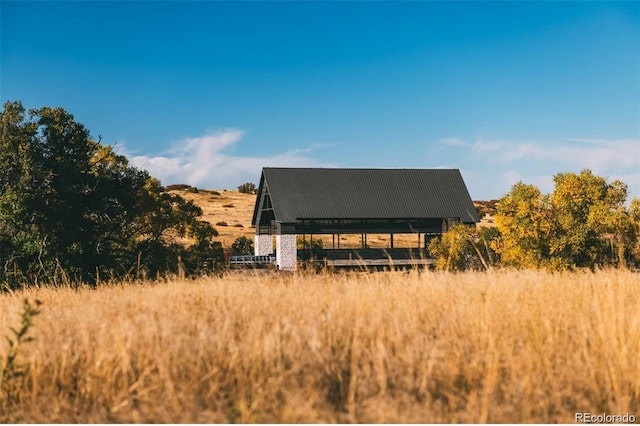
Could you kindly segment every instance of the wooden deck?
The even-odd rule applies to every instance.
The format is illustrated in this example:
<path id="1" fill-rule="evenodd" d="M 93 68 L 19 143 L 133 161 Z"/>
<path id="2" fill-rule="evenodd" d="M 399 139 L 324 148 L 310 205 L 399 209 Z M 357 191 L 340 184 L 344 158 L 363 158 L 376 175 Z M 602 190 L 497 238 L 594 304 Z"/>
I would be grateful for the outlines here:
<path id="1" fill-rule="evenodd" d="M 328 267 L 341 267 L 352 266 L 356 267 L 379 266 L 387 266 L 391 267 L 398 266 L 427 266 L 436 264 L 434 259 L 338 259 L 330 260 L 321 261 Z"/>
<path id="2" fill-rule="evenodd" d="M 368 248 L 366 249 L 325 249 L 315 250 L 313 254 L 305 250 L 299 250 L 298 255 L 299 261 L 307 262 L 313 265 L 338 268 L 369 268 L 422 267 L 428 267 L 435 264 L 435 260 L 428 257 L 425 249 L 410 249 L 404 248 L 388 249 Z"/>
<path id="3" fill-rule="evenodd" d="M 425 252 L 417 249 L 367 249 L 363 250 L 343 249 L 336 250 L 323 250 L 312 257 L 300 249 L 298 262 L 320 267 L 339 268 L 359 268 L 363 269 L 370 268 L 395 268 L 428 267 L 435 264 L 435 259 L 424 258 Z M 231 256 L 229 263 L 230 268 L 275 268 L 276 259 L 275 255 L 258 256 L 247 255 L 243 256 Z"/>

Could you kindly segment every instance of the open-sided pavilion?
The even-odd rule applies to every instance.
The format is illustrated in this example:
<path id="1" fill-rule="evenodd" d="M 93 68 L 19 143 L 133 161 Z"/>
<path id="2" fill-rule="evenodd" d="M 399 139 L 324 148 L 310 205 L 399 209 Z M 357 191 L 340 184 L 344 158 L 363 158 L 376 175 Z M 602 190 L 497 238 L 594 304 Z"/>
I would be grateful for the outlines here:
<path id="1" fill-rule="evenodd" d="M 451 226 L 461 223 L 473 225 L 480 220 L 459 170 L 455 169 L 397 169 L 317 168 L 263 168 L 252 220 L 255 230 L 255 255 L 260 256 L 273 254 L 275 237 L 276 265 L 283 270 L 296 270 L 298 260 L 323 259 L 337 265 L 348 257 L 356 256 L 362 260 L 370 259 L 372 264 L 378 264 L 386 258 L 391 263 L 426 257 L 425 247 L 430 239 L 447 231 Z M 331 248 L 325 247 L 321 250 L 297 250 L 297 236 L 324 235 L 332 235 Z M 391 244 L 384 250 L 367 249 L 367 234 L 389 234 Z M 395 234 L 417 234 L 418 250 L 393 246 Z M 361 250 L 340 248 L 340 235 L 357 234 L 361 236 Z"/>

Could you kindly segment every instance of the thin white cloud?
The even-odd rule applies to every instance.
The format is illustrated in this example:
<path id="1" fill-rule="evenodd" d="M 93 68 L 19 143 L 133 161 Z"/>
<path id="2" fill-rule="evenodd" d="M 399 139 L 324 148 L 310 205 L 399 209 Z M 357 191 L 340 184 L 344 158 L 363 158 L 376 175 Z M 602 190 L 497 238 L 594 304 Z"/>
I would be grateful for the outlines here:
<path id="1" fill-rule="evenodd" d="M 636 171 L 640 171 L 640 139 L 614 139 L 610 140 L 600 139 L 571 139 L 569 142 L 578 143 L 567 147 L 563 153 L 578 162 L 588 164 L 586 166 L 597 172 L 603 172 L 609 170 L 616 170 L 628 168 L 635 168 Z"/>
<path id="2" fill-rule="evenodd" d="M 510 185 L 512 185 L 520 181 L 523 181 L 524 177 L 523 175 L 516 171 L 510 170 L 508 170 L 501 173 L 501 178 L 505 181 Z"/>
<path id="3" fill-rule="evenodd" d="M 235 188 L 239 185 L 246 182 L 258 183 L 262 167 L 327 167 L 333 165 L 324 163 L 306 154 L 326 146 L 317 144 L 305 148 L 297 149 L 264 157 L 251 156 L 247 157 L 231 155 L 225 151 L 237 144 L 245 134 L 242 130 L 228 129 L 215 133 L 211 133 L 200 137 L 188 138 L 179 141 L 173 149 L 156 156 L 125 154 L 134 166 L 148 170 L 151 175 L 161 180 L 163 184 L 183 183 L 204 188 Z"/>
<path id="4" fill-rule="evenodd" d="M 561 143 L 551 145 L 533 142 L 526 142 L 514 144 L 501 143 L 498 158 L 502 162 L 510 162 L 521 159 L 527 160 L 550 161 L 566 165 L 572 168 L 589 168 L 595 173 L 604 173 L 623 168 L 640 167 L 640 140 L 624 140 L 591 140 L 587 142 L 576 140 L 571 140 Z"/>
<path id="5" fill-rule="evenodd" d="M 507 184 L 510 186 L 519 180 L 538 186 L 545 193 L 553 190 L 552 176 L 558 173 L 572 171 L 577 172 L 588 167 L 596 174 L 606 177 L 610 180 L 619 179 L 628 184 L 631 196 L 640 196 L 640 139 L 611 139 L 577 138 L 549 143 L 534 141 L 514 142 L 510 141 L 477 139 L 473 140 L 466 140 L 454 137 L 449 137 L 438 141 L 444 145 L 467 149 L 458 153 L 462 164 L 474 164 L 474 169 L 484 168 L 496 187 L 494 191 L 503 194 Z"/>
<path id="6" fill-rule="evenodd" d="M 615 140 L 593 139 L 570 139 L 564 142 L 549 144 L 538 142 L 527 142 L 487 141 L 480 139 L 472 142 L 466 142 L 461 140 L 455 144 L 460 146 L 468 145 L 475 154 L 483 154 L 490 155 L 494 161 L 508 163 L 518 160 L 537 160 L 552 161 L 566 165 L 591 169 L 597 173 L 623 168 L 640 168 L 640 139 L 625 139 Z"/>
<path id="7" fill-rule="evenodd" d="M 331 147 L 335 146 L 337 144 L 320 144 L 314 143 L 316 144 L 312 144 L 307 147 L 303 148 L 295 148 L 287 152 L 290 154 L 294 154 L 309 153 L 317 150 L 322 148 Z"/>
<path id="8" fill-rule="evenodd" d="M 536 186 L 542 193 L 551 193 L 554 187 L 553 176 L 549 175 L 542 175 L 526 176 L 514 170 L 508 170 L 501 173 L 502 180 L 511 187 L 518 182 L 523 182 L 523 183 Z"/>
<path id="9" fill-rule="evenodd" d="M 449 137 L 438 140 L 440 141 L 437 142 L 443 145 L 458 147 L 467 147 L 471 146 L 471 143 L 462 139 L 454 137 Z"/>

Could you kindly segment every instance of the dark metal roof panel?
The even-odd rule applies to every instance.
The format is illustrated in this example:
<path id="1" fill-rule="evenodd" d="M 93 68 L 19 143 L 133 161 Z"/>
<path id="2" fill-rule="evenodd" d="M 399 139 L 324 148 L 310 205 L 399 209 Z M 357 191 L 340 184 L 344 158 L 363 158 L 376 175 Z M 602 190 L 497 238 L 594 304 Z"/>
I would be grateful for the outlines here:
<path id="1" fill-rule="evenodd" d="M 326 219 L 378 219 L 401 218 L 435 218 L 458 217 L 464 222 L 478 222 L 479 218 L 461 175 L 458 169 L 340 169 L 318 168 L 264 168 L 262 178 L 268 187 L 270 192 L 276 220 L 282 223 L 290 223 L 303 218 Z"/>
<path id="2" fill-rule="evenodd" d="M 252 218 L 252 225 L 256 225 L 260 211 L 262 199 L 263 198 L 264 186 L 264 173 L 262 173 L 260 179 L 259 187 L 258 188 L 257 195 Z"/>

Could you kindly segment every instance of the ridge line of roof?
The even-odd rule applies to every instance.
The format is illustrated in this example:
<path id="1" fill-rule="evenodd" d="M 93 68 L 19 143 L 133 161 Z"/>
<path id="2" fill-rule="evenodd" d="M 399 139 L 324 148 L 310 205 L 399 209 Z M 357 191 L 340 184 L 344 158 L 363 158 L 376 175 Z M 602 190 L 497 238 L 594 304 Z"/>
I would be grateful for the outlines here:
<path id="1" fill-rule="evenodd" d="M 450 171 L 455 170 L 459 171 L 459 168 L 389 168 L 353 167 L 339 168 L 341 167 L 263 167 L 263 171 L 265 169 L 298 170 L 387 170 L 391 171 L 398 170 L 406 170 L 427 171 L 425 170 L 434 171 Z"/>

